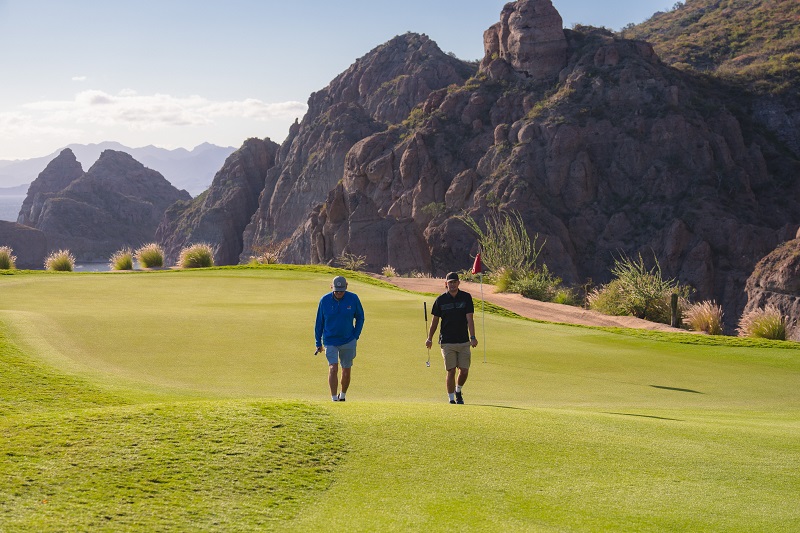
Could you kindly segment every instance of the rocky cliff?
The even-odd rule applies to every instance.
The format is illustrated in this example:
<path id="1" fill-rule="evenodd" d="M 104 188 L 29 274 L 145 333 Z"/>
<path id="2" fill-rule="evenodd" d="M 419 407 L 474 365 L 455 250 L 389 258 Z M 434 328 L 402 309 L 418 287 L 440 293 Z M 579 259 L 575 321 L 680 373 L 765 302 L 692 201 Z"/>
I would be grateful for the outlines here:
<path id="1" fill-rule="evenodd" d="M 748 300 L 744 312 L 748 312 L 759 308 L 763 309 L 768 305 L 774 305 L 787 319 L 787 338 L 796 341 L 800 341 L 800 232 L 796 239 L 784 243 L 765 257 L 756 265 L 752 274 L 747 281 L 746 288 Z"/>
<path id="2" fill-rule="evenodd" d="M 24 204 L 20 219 L 29 221 L 30 225 L 45 233 L 50 250 L 65 248 L 70 250 L 78 261 L 106 261 L 114 252 L 123 247 L 135 247 L 153 239 L 156 229 L 167 207 L 180 200 L 190 200 L 190 195 L 185 191 L 179 191 L 157 172 L 143 166 L 126 153 L 109 150 L 104 151 L 96 163 L 85 173 L 78 174 L 74 155 L 66 149 L 47 167 L 32 185 Z"/>
<path id="3" fill-rule="evenodd" d="M 68 148 L 61 151 L 59 155 L 53 159 L 30 185 L 19 214 L 18 222 L 27 226 L 36 227 L 39 221 L 45 201 L 64 189 L 83 174 L 83 169 L 72 151 Z"/>
<path id="4" fill-rule="evenodd" d="M 156 233 L 156 239 L 164 248 L 167 264 L 176 263 L 183 246 L 196 243 L 206 243 L 212 245 L 215 251 L 215 265 L 237 264 L 243 249 L 243 234 L 246 227 L 259 205 L 259 197 L 264 188 L 267 172 L 274 166 L 279 146 L 270 140 L 248 139 L 241 148 L 228 157 L 221 169 L 217 172 L 209 189 L 192 201 L 178 202 L 168 209 Z"/>
<path id="5" fill-rule="evenodd" d="M 346 155 L 342 182 L 330 188 L 326 201 L 316 206 L 285 247 L 284 259 L 297 262 L 329 262 L 344 251 L 364 255 L 373 270 L 389 264 L 401 270 L 417 269 L 437 274 L 471 265 L 476 239 L 454 216 L 465 211 L 478 220 L 493 210 L 520 211 L 529 231 L 547 240 L 541 257 L 556 274 L 573 283 L 608 281 L 613 259 L 621 254 L 657 256 L 665 273 L 697 288 L 697 298 L 714 298 L 723 303 L 728 317 L 737 317 L 745 305 L 744 284 L 756 261 L 794 233 L 800 220 L 800 163 L 784 146 L 726 107 L 725 95 L 735 90 L 719 82 L 664 66 L 649 43 L 619 39 L 608 31 L 585 28 L 563 31 L 567 54 L 556 77 L 552 77 L 560 55 L 538 56 L 536 35 L 545 35 L 551 51 L 555 21 L 549 0 L 527 0 L 508 4 L 501 15 L 511 22 L 487 31 L 486 54 L 478 74 L 457 87 L 432 92 L 401 126 L 370 134 L 353 146 Z M 513 43 L 527 43 L 530 52 L 523 52 Z"/>
<path id="6" fill-rule="evenodd" d="M 328 193 L 342 179 L 345 156 L 357 142 L 406 119 L 414 108 L 433 91 L 452 85 L 461 85 L 473 71 L 472 67 L 444 53 L 427 36 L 410 33 L 397 37 L 369 52 L 336 78 L 325 89 L 310 95 L 308 111 L 301 123 L 295 124 L 281 147 L 275 168 L 269 170 L 258 208 L 244 234 L 244 247 L 241 257 L 245 262 L 257 249 L 287 240 L 305 220 L 309 212 L 326 199 Z"/>

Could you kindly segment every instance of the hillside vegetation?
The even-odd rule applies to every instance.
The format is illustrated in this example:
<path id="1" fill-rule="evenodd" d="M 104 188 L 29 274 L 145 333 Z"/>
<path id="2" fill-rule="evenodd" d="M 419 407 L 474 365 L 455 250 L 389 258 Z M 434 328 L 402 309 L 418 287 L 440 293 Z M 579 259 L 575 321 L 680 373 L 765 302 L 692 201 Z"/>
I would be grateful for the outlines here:
<path id="1" fill-rule="evenodd" d="M 621 34 L 627 38 L 644 40 L 652 43 L 663 61 L 674 66 L 713 73 L 723 77 L 744 82 L 750 89 L 763 94 L 790 94 L 800 81 L 800 3 L 795 0 L 688 0 L 684 3 L 678 2 L 673 10 L 656 14 L 645 23 L 625 28 Z"/>

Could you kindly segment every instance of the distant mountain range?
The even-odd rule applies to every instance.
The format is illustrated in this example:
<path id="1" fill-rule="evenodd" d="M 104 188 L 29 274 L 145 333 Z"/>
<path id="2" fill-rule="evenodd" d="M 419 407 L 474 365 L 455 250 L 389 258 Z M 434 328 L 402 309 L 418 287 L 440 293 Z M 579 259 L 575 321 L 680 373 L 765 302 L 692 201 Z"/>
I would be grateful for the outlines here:
<path id="1" fill-rule="evenodd" d="M 183 148 L 172 150 L 151 146 L 131 148 L 116 142 L 105 142 L 97 144 L 71 144 L 65 148 L 70 148 L 85 171 L 93 165 L 104 150 L 113 150 L 127 153 L 147 167 L 159 172 L 177 188 L 186 190 L 194 197 L 209 187 L 215 174 L 222 166 L 226 158 L 235 151 L 235 147 L 222 147 L 208 143 L 201 144 L 190 151 Z M 28 186 L 64 148 L 46 156 L 23 160 L 0 160 L 0 195 L 25 195 Z"/>

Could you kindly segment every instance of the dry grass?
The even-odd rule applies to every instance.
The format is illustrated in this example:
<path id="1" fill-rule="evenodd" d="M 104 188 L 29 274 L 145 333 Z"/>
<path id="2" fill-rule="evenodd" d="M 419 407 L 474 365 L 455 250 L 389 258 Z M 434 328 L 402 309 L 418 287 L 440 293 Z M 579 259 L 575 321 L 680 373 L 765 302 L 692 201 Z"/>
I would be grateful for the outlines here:
<path id="1" fill-rule="evenodd" d="M 738 330 L 739 336 L 760 338 L 776 340 L 786 340 L 786 318 L 781 314 L 779 309 L 773 305 L 768 305 L 764 308 L 756 309 L 745 314 L 740 320 Z"/>
<path id="2" fill-rule="evenodd" d="M 13 254 L 13 249 L 7 246 L 2 246 L 0 249 L 0 270 L 12 270 L 16 268 L 16 258 Z"/>
<path id="3" fill-rule="evenodd" d="M 687 310 L 684 317 L 684 321 L 692 331 L 701 331 L 711 335 L 721 335 L 723 332 L 722 328 L 723 314 L 722 307 L 713 301 L 704 301 L 693 305 Z"/>

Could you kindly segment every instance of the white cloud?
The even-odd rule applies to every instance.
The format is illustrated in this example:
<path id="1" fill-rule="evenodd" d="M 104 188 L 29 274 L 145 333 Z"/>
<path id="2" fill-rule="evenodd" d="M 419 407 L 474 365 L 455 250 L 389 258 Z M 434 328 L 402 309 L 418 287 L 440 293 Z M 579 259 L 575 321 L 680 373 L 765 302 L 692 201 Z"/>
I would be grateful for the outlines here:
<path id="1" fill-rule="evenodd" d="M 73 81 L 78 82 L 82 82 L 87 81 L 87 77 L 85 76 L 75 76 L 70 79 Z"/>
<path id="2" fill-rule="evenodd" d="M 140 95 L 128 88 L 115 95 L 95 89 L 80 92 L 71 100 L 55 100 L 30 103 L 21 106 L 26 112 L 38 115 L 37 121 L 49 123 L 60 123 L 65 122 L 111 126 L 126 126 L 130 128 L 147 130 L 173 126 L 205 126 L 213 124 L 215 119 L 243 119 L 266 121 L 278 119 L 289 120 L 303 115 L 308 107 L 304 103 L 294 101 L 275 103 L 267 103 L 254 98 L 237 101 L 213 101 L 200 96 L 176 97 L 165 94 Z"/>

